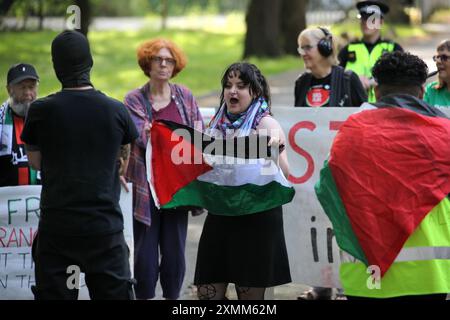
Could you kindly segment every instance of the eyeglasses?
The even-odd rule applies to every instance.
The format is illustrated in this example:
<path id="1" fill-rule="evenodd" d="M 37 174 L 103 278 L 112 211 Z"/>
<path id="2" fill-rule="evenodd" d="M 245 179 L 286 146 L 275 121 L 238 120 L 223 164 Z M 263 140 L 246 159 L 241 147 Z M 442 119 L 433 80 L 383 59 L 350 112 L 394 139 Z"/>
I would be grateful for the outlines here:
<path id="1" fill-rule="evenodd" d="M 162 63 L 164 62 L 169 66 L 174 66 L 176 64 L 176 60 L 172 58 L 168 58 L 157 56 L 153 56 L 151 59 L 152 62 L 157 63 L 160 65 L 164 64 Z"/>
<path id="2" fill-rule="evenodd" d="M 433 61 L 435 61 L 435 63 L 438 59 L 442 62 L 447 62 L 450 58 L 450 56 L 449 55 L 441 54 L 443 55 L 439 55 L 433 56 Z"/>
<path id="3" fill-rule="evenodd" d="M 302 46 L 297 48 L 298 52 L 300 55 L 304 55 L 307 51 L 308 52 L 314 48 L 316 46 L 308 45 L 304 45 L 306 46 Z"/>

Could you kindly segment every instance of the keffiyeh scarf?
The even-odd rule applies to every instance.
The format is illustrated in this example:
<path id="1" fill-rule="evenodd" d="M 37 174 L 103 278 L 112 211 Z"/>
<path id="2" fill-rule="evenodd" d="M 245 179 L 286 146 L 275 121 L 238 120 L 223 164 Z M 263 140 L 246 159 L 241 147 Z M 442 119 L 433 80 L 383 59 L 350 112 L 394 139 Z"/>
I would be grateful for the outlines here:
<path id="1" fill-rule="evenodd" d="M 247 136 L 256 128 L 263 117 L 270 114 L 269 106 L 268 105 L 264 98 L 261 97 L 254 100 L 247 110 L 236 117 L 227 115 L 227 110 L 225 102 L 211 121 L 208 129 L 208 133 L 214 136 L 218 136 L 225 137 L 236 132 L 238 137 Z"/>

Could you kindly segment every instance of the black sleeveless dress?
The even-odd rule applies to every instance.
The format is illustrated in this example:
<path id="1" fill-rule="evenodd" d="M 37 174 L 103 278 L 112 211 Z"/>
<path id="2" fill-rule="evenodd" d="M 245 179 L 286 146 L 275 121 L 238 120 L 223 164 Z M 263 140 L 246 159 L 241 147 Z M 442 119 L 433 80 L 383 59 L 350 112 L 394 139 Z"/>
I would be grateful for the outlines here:
<path id="1" fill-rule="evenodd" d="M 290 270 L 284 234 L 282 206 L 270 210 L 253 214 L 233 217 L 210 214 L 206 218 L 199 244 L 194 281 L 195 285 L 215 283 L 233 283 L 240 286 L 253 287 L 270 287 L 285 284 L 291 282 Z"/>

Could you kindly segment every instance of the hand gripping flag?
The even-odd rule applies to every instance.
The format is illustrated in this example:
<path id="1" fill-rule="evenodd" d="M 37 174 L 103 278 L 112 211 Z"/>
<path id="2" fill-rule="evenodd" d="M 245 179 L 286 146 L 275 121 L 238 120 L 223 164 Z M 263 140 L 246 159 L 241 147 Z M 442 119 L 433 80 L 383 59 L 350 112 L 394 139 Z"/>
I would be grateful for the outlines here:
<path id="1" fill-rule="evenodd" d="M 450 193 L 450 120 L 443 117 L 422 114 L 403 108 L 390 107 L 360 112 L 351 116 L 343 125 L 334 140 L 329 158 L 321 171 L 320 180 L 315 187 L 317 196 L 325 212 L 331 220 L 339 247 L 367 265 L 379 265 L 382 277 L 398 255 L 404 244 L 428 213 Z"/>
<path id="2" fill-rule="evenodd" d="M 267 145 L 269 137 L 256 135 L 231 139 L 215 139 L 189 127 L 168 121 L 155 121 L 151 130 L 151 136 L 147 150 L 147 175 L 155 202 L 159 207 L 168 209 L 183 206 L 193 206 L 205 208 L 213 214 L 235 216 L 255 213 L 271 209 L 291 201 L 295 193 L 294 189 L 284 176 L 281 170 L 270 157 L 271 153 Z"/>

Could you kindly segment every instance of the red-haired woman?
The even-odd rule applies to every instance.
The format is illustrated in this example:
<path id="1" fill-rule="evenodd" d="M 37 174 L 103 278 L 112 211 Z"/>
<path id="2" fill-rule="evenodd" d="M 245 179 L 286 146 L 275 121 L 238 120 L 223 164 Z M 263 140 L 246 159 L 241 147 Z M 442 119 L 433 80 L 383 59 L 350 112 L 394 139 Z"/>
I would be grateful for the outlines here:
<path id="1" fill-rule="evenodd" d="M 159 276 L 163 293 L 163 297 L 167 299 L 178 299 L 185 274 L 185 245 L 187 233 L 188 215 L 187 210 L 161 210 L 156 208 L 147 182 L 145 158 L 149 130 L 151 121 L 160 119 L 169 120 L 203 130 L 203 121 L 197 103 L 190 90 L 185 87 L 168 82 L 186 67 L 186 58 L 184 53 L 171 41 L 164 39 L 154 39 L 142 43 L 137 50 L 138 63 L 145 75 L 149 78 L 148 82 L 141 87 L 133 90 L 126 95 L 124 103 L 129 110 L 132 118 L 140 134 L 131 147 L 131 155 L 125 177 L 133 183 L 133 202 L 135 251 L 134 258 L 134 276 L 137 280 L 136 295 L 137 299 L 151 299 L 155 297 L 155 288 Z M 161 250 L 161 260 L 159 254 Z"/>

